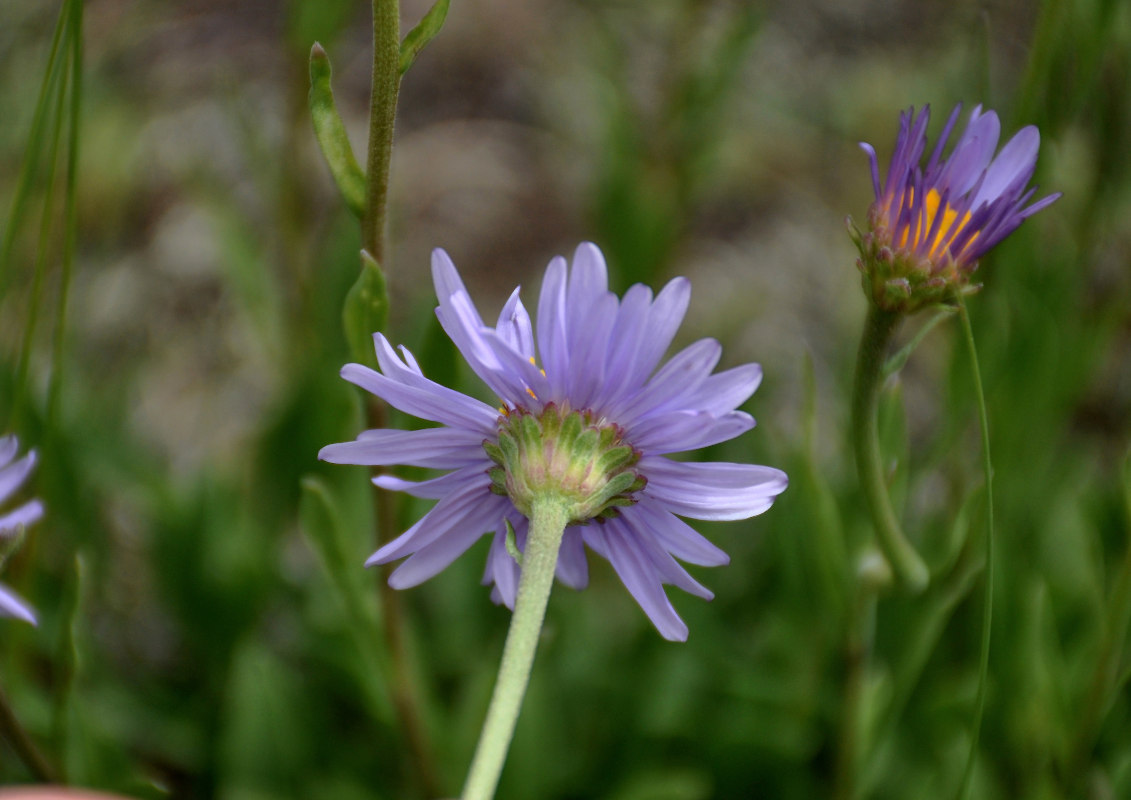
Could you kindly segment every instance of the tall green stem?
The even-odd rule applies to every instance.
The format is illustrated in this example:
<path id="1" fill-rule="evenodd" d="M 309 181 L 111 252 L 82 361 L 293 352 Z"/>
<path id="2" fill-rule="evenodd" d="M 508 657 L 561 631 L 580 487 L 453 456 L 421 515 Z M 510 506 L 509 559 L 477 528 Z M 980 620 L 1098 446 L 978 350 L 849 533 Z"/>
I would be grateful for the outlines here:
<path id="1" fill-rule="evenodd" d="M 564 505 L 558 498 L 541 496 L 534 499 L 515 607 L 505 644 L 497 680 L 485 722 L 462 795 L 462 800 L 491 800 L 494 795 L 526 691 L 554 577 L 560 544 L 569 517 Z"/>
<path id="2" fill-rule="evenodd" d="M 886 311 L 870 304 L 858 352 L 852 410 L 852 438 L 860 484 L 876 529 L 878 541 L 896 576 L 906 587 L 915 592 L 923 591 L 929 580 L 929 573 L 924 562 L 903 535 L 889 498 L 879 446 L 877 418 L 884 361 L 887 349 L 901 316 L 898 312 Z"/>
<path id="3" fill-rule="evenodd" d="M 400 25 L 399 0 L 372 0 L 373 46 L 367 168 L 365 178 L 365 209 L 361 224 L 362 244 L 386 276 L 388 272 L 385 243 L 388 189 L 395 120 L 400 81 Z M 434 796 L 438 783 L 424 724 L 413 688 L 403 632 L 403 617 L 398 593 L 382 580 L 380 589 L 385 616 L 385 636 L 394 669 L 392 698 L 404 729 L 408 747 L 426 793 Z M 395 527 L 393 499 L 386 490 L 374 488 L 374 506 L 379 539 L 387 542 Z M 369 428 L 387 428 L 388 416 L 385 404 L 375 401 L 367 404 L 366 413 Z"/>
<path id="4" fill-rule="evenodd" d="M 960 294 L 958 300 L 960 307 L 964 338 L 970 360 L 975 393 L 977 399 L 985 481 L 987 527 L 985 535 L 985 581 L 981 644 L 979 663 L 979 680 L 975 704 L 975 712 L 971 733 L 971 744 L 958 795 L 959 800 L 969 797 L 972 787 L 973 775 L 985 704 L 992 623 L 994 562 L 994 531 L 993 474 L 989 435 L 988 417 L 974 337 L 966 307 Z"/>
<path id="5" fill-rule="evenodd" d="M 5 694 L 0 689 L 0 736 L 7 739 L 16 753 L 37 780 L 50 783 L 58 782 L 59 777 L 54 769 L 42 755 L 18 720 L 9 703 Z"/>
<path id="6" fill-rule="evenodd" d="M 362 224 L 362 236 L 363 246 L 386 272 L 385 253 L 385 232 L 390 161 L 400 80 L 400 36 L 398 0 L 373 0 L 372 6 L 374 46 L 371 91 L 366 189 L 366 206 Z"/>

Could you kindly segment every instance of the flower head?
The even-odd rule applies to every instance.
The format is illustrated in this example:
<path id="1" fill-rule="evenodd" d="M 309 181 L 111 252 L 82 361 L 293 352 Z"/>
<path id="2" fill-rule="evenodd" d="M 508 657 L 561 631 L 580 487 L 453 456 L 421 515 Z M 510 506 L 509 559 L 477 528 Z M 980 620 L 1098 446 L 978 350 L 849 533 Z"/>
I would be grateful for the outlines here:
<path id="1" fill-rule="evenodd" d="M 946 160 L 941 154 L 962 109 L 960 104 L 951 114 L 924 170 L 920 161 L 926 147 L 929 106 L 916 115 L 913 107 L 900 115 L 900 128 L 886 181 L 881 185 L 876 153 L 868 143 L 860 143 L 870 160 L 876 202 L 869 208 L 867 233 L 853 233 L 862 256 L 858 263 L 864 274 L 864 289 L 882 309 L 909 312 L 950 298 L 966 288 L 979 259 L 1032 215 L 1054 202 L 1061 195 L 1053 194 L 1026 206 L 1036 189 L 1028 186 L 1035 169 L 1040 139 L 1036 126 L 1024 127 L 995 155 L 1001 128 L 996 113 L 975 107 L 961 136 Z"/>
<path id="2" fill-rule="evenodd" d="M 707 599 L 713 597 L 675 559 L 709 567 L 728 563 L 728 556 L 678 517 L 717 520 L 744 519 L 765 511 L 788 483 L 784 472 L 766 466 L 673 461 L 666 455 L 727 441 L 755 426 L 752 417 L 735 409 L 759 386 L 761 367 L 752 363 L 712 375 L 722 348 L 709 338 L 690 345 L 657 369 L 686 311 L 691 290 L 685 278 L 674 279 L 656 296 L 642 284 L 631 287 L 622 300 L 608 290 L 605 261 L 594 244 L 580 245 L 570 270 L 562 257 L 550 262 L 544 277 L 535 324 L 514 290 L 493 328 L 483 322 L 448 255 L 438 249 L 431 260 L 441 325 L 476 374 L 501 401 L 497 408 L 426 379 L 409 351 L 395 351 L 381 333 L 374 334 L 380 372 L 353 363 L 343 367 L 342 376 L 406 412 L 441 425 L 417 431 L 369 430 L 355 441 L 326 446 L 318 457 L 335 463 L 418 466 L 448 471 L 437 478 L 416 483 L 385 475 L 373 479 L 378 486 L 440 501 L 410 529 L 375 552 L 366 564 L 385 563 L 408 556 L 389 578 L 395 588 L 411 587 L 437 574 L 488 531 L 493 534 L 483 583 L 493 585 L 492 598 L 513 608 L 520 567 L 507 548 L 508 525 L 522 551 L 528 527 L 523 511 L 528 486 L 553 478 L 576 499 L 576 511 L 562 541 L 556 573 L 560 581 L 579 590 L 589 582 L 585 545 L 607 559 L 662 635 L 671 640 L 685 640 L 688 630 L 663 592 L 667 583 Z"/>
<path id="3" fill-rule="evenodd" d="M 30 452 L 14 462 L 19 446 L 15 436 L 0 437 L 0 503 L 4 503 L 22 486 L 35 464 L 35 452 Z M 0 566 L 11 549 L 17 542 L 24 529 L 40 519 L 43 514 L 43 507 L 40 501 L 34 499 L 0 515 Z M 37 620 L 31 607 L 0 582 L 0 615 L 22 619 L 34 625 Z"/>

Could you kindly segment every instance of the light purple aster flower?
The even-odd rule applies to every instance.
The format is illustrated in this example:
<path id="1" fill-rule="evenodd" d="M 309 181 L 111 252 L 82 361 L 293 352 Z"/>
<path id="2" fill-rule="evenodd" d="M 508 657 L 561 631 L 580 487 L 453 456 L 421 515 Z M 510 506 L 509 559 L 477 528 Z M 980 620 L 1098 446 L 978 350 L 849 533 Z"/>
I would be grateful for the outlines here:
<path id="1" fill-rule="evenodd" d="M 860 143 L 870 162 L 875 198 L 868 215 L 869 232 L 855 237 L 862 257 L 858 264 L 865 273 L 865 288 L 882 308 L 909 311 L 944 299 L 966 286 L 978 260 L 1028 218 L 1057 200 L 1059 192 L 1029 204 L 1036 188 L 1028 186 L 1035 169 L 1041 136 L 1035 126 L 1023 127 L 995 156 L 1001 128 L 997 115 L 978 106 L 973 109 L 965 129 L 947 159 L 941 155 L 962 108 L 960 104 L 952 112 L 924 170 L 920 162 L 926 148 L 929 106 L 916 115 L 913 107 L 901 114 L 899 132 L 887 177 L 882 184 L 875 150 L 868 143 Z"/>
<path id="2" fill-rule="evenodd" d="M 36 458 L 33 450 L 14 462 L 19 446 L 15 435 L 0 437 L 0 503 L 6 502 L 23 484 L 35 465 Z M 39 520 L 43 514 L 43 505 L 35 498 L 0 516 L 0 549 L 5 540 L 11 540 L 18 536 L 24 528 Z M 37 621 L 33 610 L 19 597 L 0 582 L 0 615 L 21 619 L 34 625 Z"/>
<path id="3" fill-rule="evenodd" d="M 708 599 L 714 595 L 690 576 L 676 559 L 702 566 L 725 565 L 729 557 L 678 517 L 712 520 L 742 520 L 765 511 L 788 484 L 785 473 L 767 466 L 673 461 L 665 456 L 730 440 L 754 426 L 753 417 L 735 409 L 752 394 L 761 381 L 761 367 L 752 363 L 712 375 L 722 349 L 712 338 L 695 342 L 657 369 L 687 310 L 691 288 L 686 278 L 673 279 L 656 297 L 644 285 L 634 285 L 621 299 L 608 290 L 605 260 L 596 246 L 586 243 L 577 248 L 571 270 L 561 256 L 552 260 L 545 273 L 535 325 L 514 290 L 493 328 L 483 322 L 448 255 L 437 249 L 431 262 L 441 324 L 475 373 L 501 401 L 498 408 L 428 380 L 406 348 L 396 352 L 381 333 L 374 334 L 380 373 L 356 363 L 344 366 L 342 376 L 403 411 L 441 425 L 418 431 L 368 430 L 352 442 L 329 445 L 318 456 L 329 462 L 365 465 L 407 465 L 448 471 L 439 477 L 416 483 L 384 475 L 373 479 L 381 487 L 439 501 L 421 520 L 371 556 L 367 566 L 409 557 L 392 573 L 389 584 L 398 589 L 416 585 L 439 573 L 486 532 L 493 532 L 484 579 L 495 601 L 514 607 L 520 567 L 506 548 L 507 524 L 513 526 L 518 550 L 524 549 L 528 522 L 491 476 L 499 471 L 488 451 L 498 452 L 500 429 L 521 415 L 542 415 L 548 409 L 583 412 L 586 421 L 616 434 L 637 458 L 631 468 L 639 478 L 610 514 L 566 528 L 556 568 L 557 579 L 578 590 L 589 582 L 585 545 L 610 561 L 621 580 L 665 638 L 684 641 L 688 630 L 665 595 L 664 583 Z"/>

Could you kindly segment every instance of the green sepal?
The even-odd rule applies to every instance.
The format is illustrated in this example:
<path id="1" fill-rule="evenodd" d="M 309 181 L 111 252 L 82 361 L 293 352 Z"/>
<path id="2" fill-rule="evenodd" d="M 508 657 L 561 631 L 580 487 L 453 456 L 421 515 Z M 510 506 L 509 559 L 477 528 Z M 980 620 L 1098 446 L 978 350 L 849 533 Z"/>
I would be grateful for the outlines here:
<path id="1" fill-rule="evenodd" d="M 309 105 L 316 139 L 344 201 L 353 213 L 360 218 L 364 215 L 366 200 L 365 176 L 356 159 L 334 100 L 331 83 L 332 69 L 327 54 L 320 44 L 315 43 L 311 49 L 309 65 L 310 79 Z"/>
<path id="2" fill-rule="evenodd" d="M 400 48 L 399 74 L 403 76 L 408 70 L 421 50 L 438 34 L 446 18 L 450 4 L 450 0 L 438 0 L 421 20 L 406 36 L 402 42 Z"/>
<path id="3" fill-rule="evenodd" d="M 379 265 L 367 251 L 361 252 L 361 270 L 358 278 L 347 294 L 343 307 L 342 317 L 345 334 L 352 358 L 359 363 L 374 366 L 375 362 L 372 334 L 384 328 L 387 319 L 388 305 L 387 289 L 383 273 Z"/>
<path id="4" fill-rule="evenodd" d="M 493 443 L 488 440 L 484 440 L 482 445 L 487 455 L 493 462 L 501 467 L 505 465 L 503 451 L 499 446 Z"/>
<path id="5" fill-rule="evenodd" d="M 622 467 L 635 463 L 638 459 L 636 452 L 630 445 L 623 445 L 610 449 L 606 449 L 600 457 L 599 464 L 600 469 L 607 472 L 612 472 Z"/>
<path id="6" fill-rule="evenodd" d="M 489 488 L 492 493 L 502 496 L 508 496 L 506 481 L 506 470 L 502 467 L 493 467 L 488 470 L 487 473 L 492 482 Z"/>
<path id="7" fill-rule="evenodd" d="M 515 531 L 512 524 L 508 518 L 504 520 L 506 529 L 505 542 L 505 546 L 507 551 L 520 567 L 523 562 L 523 554 L 518 550 Z"/>

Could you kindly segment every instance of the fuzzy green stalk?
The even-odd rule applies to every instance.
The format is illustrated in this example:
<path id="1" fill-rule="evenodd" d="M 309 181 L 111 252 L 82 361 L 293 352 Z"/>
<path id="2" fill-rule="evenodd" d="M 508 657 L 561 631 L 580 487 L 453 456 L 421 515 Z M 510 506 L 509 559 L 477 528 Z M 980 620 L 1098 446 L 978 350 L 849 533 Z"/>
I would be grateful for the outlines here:
<path id="1" fill-rule="evenodd" d="M 929 572 L 924 562 L 902 533 L 888 494 L 879 444 L 877 419 L 880 391 L 882 385 L 886 352 L 902 314 L 896 311 L 888 311 L 870 303 L 859 347 L 852 406 L 852 440 L 860 484 L 876 529 L 878 542 L 900 583 L 913 592 L 921 592 L 929 583 Z"/>
<path id="2" fill-rule="evenodd" d="M 517 596 L 496 683 L 486 718 L 462 794 L 462 800 L 492 800 L 515 728 L 529 679 L 552 585 L 560 546 L 573 502 L 549 493 L 540 493 L 533 501 Z"/>
<path id="3" fill-rule="evenodd" d="M 365 211 L 362 222 L 362 236 L 363 246 L 387 274 L 385 259 L 385 237 L 389 172 L 396 111 L 400 82 L 400 29 L 398 0 L 372 0 L 373 28 L 373 62 L 371 88 Z"/>
<path id="4" fill-rule="evenodd" d="M 364 249 L 387 276 L 389 268 L 386 255 L 387 202 L 391 155 L 400 82 L 400 21 L 399 0 L 372 0 L 373 45 L 367 166 L 365 177 L 365 207 L 361 223 L 361 236 Z M 426 794 L 438 795 L 438 781 L 427 733 L 414 688 L 404 640 L 404 619 L 399 596 L 385 581 L 381 581 L 381 598 L 385 619 L 385 637 L 393 667 L 392 700 L 402 724 L 415 770 Z M 395 527 L 394 499 L 388 491 L 374 488 L 374 508 L 379 541 L 387 541 Z M 366 416 L 369 427 L 379 429 L 388 427 L 388 412 L 384 403 L 374 400 L 366 404 Z"/>

